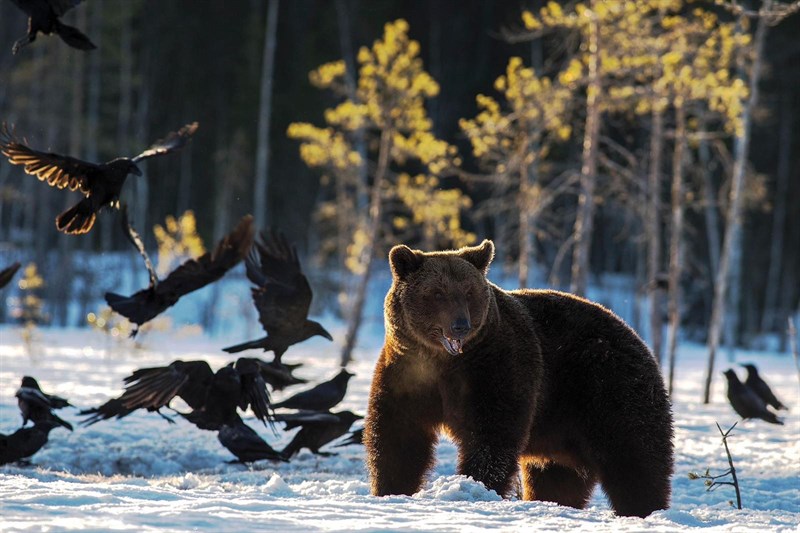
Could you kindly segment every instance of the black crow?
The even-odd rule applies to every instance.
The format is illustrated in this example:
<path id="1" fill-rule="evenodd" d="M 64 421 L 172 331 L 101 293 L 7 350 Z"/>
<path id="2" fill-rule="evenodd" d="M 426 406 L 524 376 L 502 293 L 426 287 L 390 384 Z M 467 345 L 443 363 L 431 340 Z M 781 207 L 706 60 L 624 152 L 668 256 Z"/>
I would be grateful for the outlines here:
<path id="1" fill-rule="evenodd" d="M 56 217 L 56 226 L 59 231 L 68 234 L 84 234 L 92 229 L 97 214 L 102 208 L 118 206 L 120 194 L 128 174 L 143 175 L 136 163 L 148 158 L 170 153 L 184 146 L 197 129 L 197 122 L 185 126 L 177 132 L 173 132 L 133 158 L 121 157 L 105 163 L 97 164 L 58 154 L 37 151 L 16 140 L 5 125 L 0 138 L 0 152 L 5 155 L 12 164 L 23 165 L 26 173 L 36 176 L 50 185 L 62 189 L 79 190 L 86 198 Z"/>
<path id="2" fill-rule="evenodd" d="M 741 382 L 736 374 L 731 368 L 724 372 L 728 382 L 727 397 L 731 405 L 734 409 L 743 419 L 758 418 L 770 423 L 775 424 L 783 425 L 783 422 L 773 413 L 768 409 L 765 402 L 753 391 Z"/>
<path id="3" fill-rule="evenodd" d="M 302 271 L 296 250 L 282 234 L 272 232 L 268 235 L 262 233 L 261 242 L 255 241 L 252 253 L 245 259 L 247 276 L 258 287 L 252 288 L 252 296 L 259 315 L 259 320 L 268 336 L 263 338 L 223 349 L 230 354 L 249 349 L 261 349 L 274 352 L 275 361 L 280 362 L 282 354 L 292 345 L 303 341 L 318 334 L 332 341 L 332 336 L 317 322 L 307 319 L 312 297 L 312 291 L 307 279 Z"/>
<path id="4" fill-rule="evenodd" d="M 293 375 L 293 371 L 302 365 L 301 363 L 297 364 L 287 364 L 273 360 L 268 363 L 261 361 L 261 373 L 267 383 L 276 391 L 282 390 L 288 386 L 307 383 L 308 380 L 297 377 Z"/>
<path id="5" fill-rule="evenodd" d="M 228 424 L 224 424 L 219 428 L 217 436 L 221 444 L 238 458 L 236 462 L 247 463 L 261 460 L 280 461 L 288 462 L 288 460 L 282 453 L 275 450 L 252 429 L 240 420 L 238 423 Z"/>
<path id="6" fill-rule="evenodd" d="M 186 261 L 173 271 L 164 279 L 159 281 L 138 235 L 126 221 L 127 217 L 123 211 L 123 220 L 127 227 L 126 232 L 145 260 L 150 276 L 150 283 L 148 287 L 128 297 L 109 292 L 105 294 L 106 303 L 114 310 L 138 326 L 130 336 L 135 336 L 139 327 L 175 304 L 183 296 L 204 287 L 224 276 L 226 272 L 238 264 L 247 253 L 252 245 L 255 231 L 251 214 L 243 217 L 234 229 L 218 243 L 217 247 L 211 252 L 207 252 L 198 258 Z"/>
<path id="7" fill-rule="evenodd" d="M 60 425 L 58 422 L 51 420 L 42 420 L 34 423 L 32 427 L 25 427 L 21 428 L 9 435 L 0 434 L 0 465 L 24 460 L 38 452 L 48 441 L 49 432 Z"/>
<path id="8" fill-rule="evenodd" d="M 119 419 L 138 409 L 158 412 L 163 407 L 168 406 L 174 397 L 180 397 L 193 411 L 180 414 L 201 429 L 217 430 L 224 425 L 236 425 L 241 421 L 236 408 L 245 409 L 249 406 L 259 420 L 266 424 L 271 423 L 270 400 L 265 381 L 260 371 L 260 360 L 248 358 L 241 358 L 214 373 L 206 361 L 176 361 L 165 367 L 146 368 L 137 370 L 124 379 L 126 391 L 118 398 L 112 399 L 99 407 L 81 411 L 80 415 L 90 415 L 82 424 L 88 425 L 114 417 Z"/>
<path id="9" fill-rule="evenodd" d="M 289 398 L 281 402 L 273 404 L 274 408 L 283 408 L 313 411 L 328 411 L 344 399 L 349 379 L 355 375 L 343 369 L 334 378 L 329 381 L 321 383 L 310 389 L 296 394 Z"/>
<path id="10" fill-rule="evenodd" d="M 37 381 L 33 377 L 27 376 L 23 376 L 20 387 L 15 394 L 18 400 L 18 404 L 23 420 L 22 426 L 26 425 L 28 421 L 36 422 L 53 422 L 72 431 L 73 428 L 71 424 L 63 420 L 51 411 L 54 409 L 60 409 L 71 405 L 67 400 L 58 396 L 47 394 L 42 391 Z"/>
<path id="11" fill-rule="evenodd" d="M 348 438 L 344 439 L 339 443 L 333 447 L 342 447 L 355 444 L 359 445 L 363 445 L 363 433 L 364 429 L 360 427 L 360 429 L 350 432 Z"/>
<path id="12" fill-rule="evenodd" d="M 19 262 L 16 262 L 11 265 L 3 269 L 0 273 L 0 288 L 5 287 L 11 280 L 19 269 L 21 265 Z"/>
<path id="13" fill-rule="evenodd" d="M 786 410 L 788 408 L 778 400 L 766 382 L 761 378 L 755 365 L 751 364 L 742 364 L 748 373 L 745 383 L 745 385 L 755 392 L 765 403 L 779 410 Z"/>
<path id="14" fill-rule="evenodd" d="M 363 417 L 348 411 L 344 411 L 336 413 L 300 413 L 288 415 L 276 415 L 276 420 L 285 422 L 285 429 L 289 430 L 299 426 L 301 429 L 281 453 L 289 459 L 303 448 L 307 448 L 314 454 L 326 456 L 333 454 L 319 451 L 321 447 L 347 433 L 352 424 Z"/>
<path id="15" fill-rule="evenodd" d="M 12 48 L 12 53 L 16 54 L 21 48 L 33 42 L 39 32 L 45 35 L 56 33 L 65 43 L 74 48 L 82 50 L 89 50 L 97 48 L 89 38 L 77 29 L 62 23 L 59 19 L 70 9 L 78 5 L 83 0 L 11 0 L 14 4 L 28 16 L 28 31 L 26 36 L 16 41 Z"/>

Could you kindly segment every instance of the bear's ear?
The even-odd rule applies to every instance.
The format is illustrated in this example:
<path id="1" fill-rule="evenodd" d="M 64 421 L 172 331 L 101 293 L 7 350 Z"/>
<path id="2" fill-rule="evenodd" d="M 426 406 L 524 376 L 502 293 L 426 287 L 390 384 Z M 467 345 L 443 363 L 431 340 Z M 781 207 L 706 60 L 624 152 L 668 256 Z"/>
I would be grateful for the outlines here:
<path id="1" fill-rule="evenodd" d="M 492 240 L 485 239 L 479 246 L 465 248 L 460 251 L 459 256 L 472 264 L 486 276 L 491 262 L 494 256 L 495 249 Z"/>
<path id="2" fill-rule="evenodd" d="M 424 257 L 421 252 L 416 252 L 404 245 L 396 245 L 391 250 L 389 254 L 389 260 L 394 279 L 402 279 L 411 273 L 415 271 L 421 266 Z"/>

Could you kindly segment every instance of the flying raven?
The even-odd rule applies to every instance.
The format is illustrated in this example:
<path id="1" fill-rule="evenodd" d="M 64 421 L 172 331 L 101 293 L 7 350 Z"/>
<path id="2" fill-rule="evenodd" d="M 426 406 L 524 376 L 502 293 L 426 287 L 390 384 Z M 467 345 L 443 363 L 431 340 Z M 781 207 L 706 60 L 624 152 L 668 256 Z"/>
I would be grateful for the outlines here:
<path id="1" fill-rule="evenodd" d="M 26 36 L 21 38 L 15 42 L 12 48 L 12 53 L 16 54 L 21 48 L 33 42 L 39 32 L 46 35 L 56 33 L 65 43 L 74 48 L 82 50 L 89 50 L 97 48 L 89 38 L 76 28 L 64 24 L 58 19 L 69 10 L 79 4 L 83 0 L 11 0 L 14 4 L 28 16 L 28 31 Z"/>
<path id="2" fill-rule="evenodd" d="M 241 358 L 214 373 L 206 361 L 186 361 L 176 360 L 167 366 L 138 369 L 124 379 L 125 391 L 120 397 L 110 400 L 99 407 L 81 411 L 80 415 L 90 415 L 82 424 L 88 425 L 114 417 L 121 419 L 139 408 L 157 412 L 169 404 L 176 396 L 182 399 L 193 411 L 181 415 L 202 429 L 217 430 L 224 424 L 235 425 L 241 421 L 236 409 L 251 407 L 256 417 L 264 423 L 271 422 L 270 401 L 264 378 L 261 373 L 261 365 L 265 364 L 257 359 Z"/>
<path id="3" fill-rule="evenodd" d="M 304 341 L 313 336 L 320 335 L 332 341 L 332 336 L 318 322 L 307 319 L 312 297 L 312 291 L 307 279 L 302 271 L 296 250 L 287 240 L 283 234 L 272 232 L 268 235 L 261 233 L 261 242 L 256 241 L 250 254 L 245 260 L 248 279 L 256 285 L 252 290 L 253 301 L 259 314 L 259 320 L 268 336 L 260 339 L 222 349 L 229 353 L 236 353 L 244 350 L 261 348 L 265 351 L 273 351 L 275 361 L 280 362 L 282 355 L 291 345 Z"/>
<path id="4" fill-rule="evenodd" d="M 727 379 L 727 397 L 731 405 L 734 409 L 743 419 L 756 418 L 761 419 L 769 423 L 783 425 L 783 422 L 772 412 L 767 407 L 766 403 L 752 390 L 740 381 L 733 369 L 728 369 L 724 373 Z"/>
<path id="5" fill-rule="evenodd" d="M 7 267 L 0 271 L 0 288 L 4 287 L 8 284 L 19 269 L 21 265 L 19 262 L 16 262 L 11 265 Z"/>
<path id="6" fill-rule="evenodd" d="M 68 234 L 85 234 L 93 227 L 98 212 L 105 207 L 118 207 L 120 194 L 128 174 L 143 175 L 136 163 L 148 158 L 173 152 L 183 147 L 199 127 L 196 122 L 185 126 L 177 132 L 171 132 L 162 140 L 158 141 L 149 148 L 133 158 L 120 157 L 105 163 L 97 164 L 62 155 L 34 150 L 16 139 L 5 125 L 0 138 L 0 153 L 4 154 L 12 164 L 23 165 L 26 173 L 36 176 L 50 185 L 61 189 L 80 190 L 85 198 L 56 217 L 56 226 L 59 231 Z"/>
<path id="7" fill-rule="evenodd" d="M 123 209 L 123 223 L 126 227 L 127 234 L 145 260 L 150 276 L 149 286 L 128 297 L 110 292 L 105 293 L 105 300 L 112 309 L 138 326 L 130 336 L 135 336 L 139 327 L 175 304 L 183 296 L 199 289 L 223 277 L 225 273 L 239 263 L 251 248 L 254 236 L 253 218 L 249 215 L 243 217 L 234 229 L 220 241 L 214 251 L 206 253 L 196 259 L 187 260 L 165 278 L 159 281 L 139 236 L 127 221 L 126 211 Z"/>

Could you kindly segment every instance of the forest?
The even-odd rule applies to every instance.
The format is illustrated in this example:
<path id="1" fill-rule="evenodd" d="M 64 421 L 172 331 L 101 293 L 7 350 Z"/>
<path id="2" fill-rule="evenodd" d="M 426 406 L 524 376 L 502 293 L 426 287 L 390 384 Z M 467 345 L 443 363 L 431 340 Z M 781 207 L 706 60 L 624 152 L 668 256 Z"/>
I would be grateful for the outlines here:
<path id="1" fill-rule="evenodd" d="M 252 213 L 260 227 L 280 228 L 298 247 L 316 287 L 315 312 L 332 312 L 349 322 L 344 361 L 355 343 L 371 273 L 384 266 L 387 250 L 397 242 L 427 250 L 456 247 L 492 238 L 498 251 L 493 275 L 509 288 L 529 286 L 561 288 L 582 295 L 612 279 L 621 279 L 636 298 L 639 324 L 647 324 L 648 342 L 663 362 L 679 337 L 707 343 L 713 352 L 722 343 L 751 347 L 784 347 L 788 319 L 800 307 L 800 72 L 799 3 L 768 0 L 703 2 L 664 0 L 561 2 L 525 1 L 261 0 L 94 0 L 68 12 L 63 19 L 89 34 L 97 49 L 83 53 L 45 35 L 13 55 L 10 47 L 25 33 L 26 17 L 10 2 L 0 2 L 0 120 L 33 147 L 98 162 L 136 154 L 167 133 L 197 120 L 200 128 L 180 155 L 148 161 L 143 177 L 130 177 L 121 195 L 140 231 L 191 211 L 197 234 L 207 243 L 217 242 L 244 214 Z M 78 257 L 131 251 L 113 212 L 101 212 L 94 230 L 81 236 L 59 234 L 52 219 L 79 196 L 46 186 L 4 160 L 0 164 L 0 267 L 15 260 L 38 265 L 50 323 L 61 326 L 86 325 L 84 315 L 70 323 L 66 301 L 101 302 L 104 291 Z M 148 249 L 163 243 L 149 231 L 141 231 Z M 0 319 L 14 320 L 5 308 Z"/>

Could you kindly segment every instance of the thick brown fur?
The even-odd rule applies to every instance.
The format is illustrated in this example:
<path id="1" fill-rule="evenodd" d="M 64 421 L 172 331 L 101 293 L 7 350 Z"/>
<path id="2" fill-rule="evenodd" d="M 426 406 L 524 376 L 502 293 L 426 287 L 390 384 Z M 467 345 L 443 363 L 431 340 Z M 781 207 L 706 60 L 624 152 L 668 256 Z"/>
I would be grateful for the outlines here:
<path id="1" fill-rule="evenodd" d="M 364 436 L 373 495 L 412 494 L 419 490 L 434 460 L 434 449 L 440 430 L 446 431 L 459 448 L 458 472 L 480 481 L 503 496 L 508 496 L 521 466 L 524 499 L 550 501 L 579 508 L 585 506 L 599 481 L 618 515 L 643 516 L 668 507 L 673 463 L 673 433 L 671 409 L 659 369 L 645 344 L 622 320 L 604 307 L 569 294 L 546 290 L 505 291 L 489 282 L 485 276 L 495 250 L 490 240 L 478 246 L 451 252 L 422 253 L 399 245 L 389 253 L 394 282 L 385 300 L 386 340 L 373 377 Z"/>

